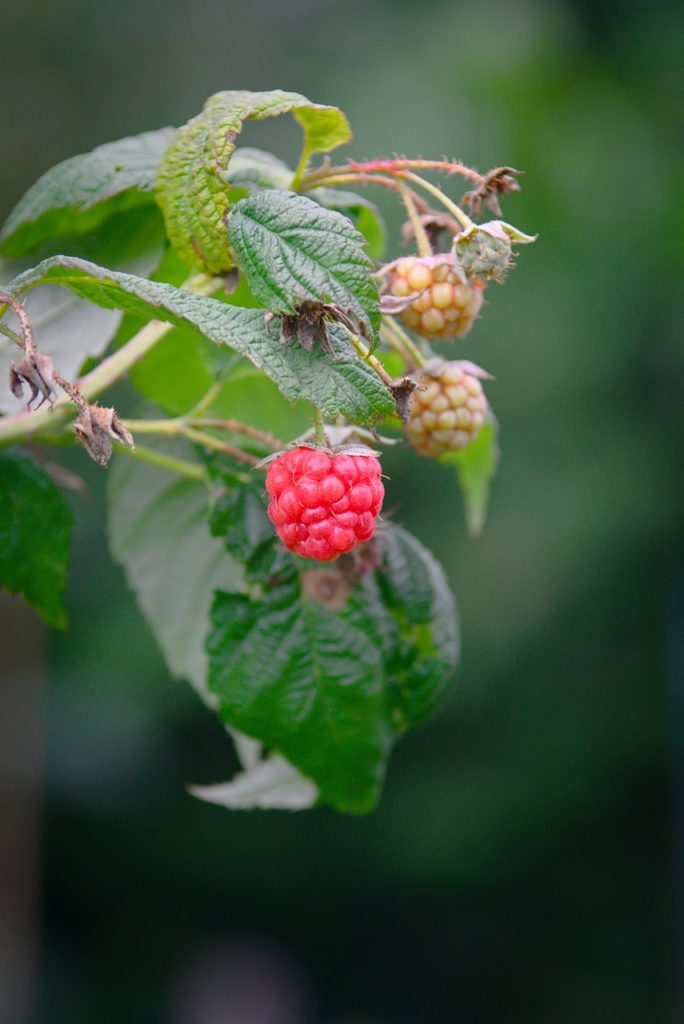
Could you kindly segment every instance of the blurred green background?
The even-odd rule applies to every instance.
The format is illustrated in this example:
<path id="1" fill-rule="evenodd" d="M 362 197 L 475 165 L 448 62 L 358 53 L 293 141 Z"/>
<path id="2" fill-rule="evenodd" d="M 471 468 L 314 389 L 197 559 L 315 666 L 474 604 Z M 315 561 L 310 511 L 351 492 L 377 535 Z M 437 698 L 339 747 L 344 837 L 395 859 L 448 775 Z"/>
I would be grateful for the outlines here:
<path id="1" fill-rule="evenodd" d="M 77 524 L 69 598 L 71 630 L 47 639 L 39 746 L 41 822 L 31 826 L 26 887 L 40 885 L 38 923 L 14 934 L 16 948 L 26 949 L 27 1020 L 35 1024 L 521 1024 L 657 1024 L 684 1020 L 680 967 L 682 957 L 684 562 L 681 522 L 684 359 L 681 338 L 683 193 L 679 181 L 684 10 L 676 4 L 435 0 L 198 2 L 97 0 L 5 0 L 3 8 L 1 216 L 52 163 L 117 137 L 187 120 L 218 88 L 293 89 L 346 111 L 356 135 L 346 153 L 357 158 L 400 153 L 461 158 L 483 170 L 503 162 L 526 170 L 522 193 L 504 198 L 504 217 L 540 240 L 524 250 L 505 287 L 491 286 L 482 319 L 458 350 L 497 375 L 488 392 L 501 423 L 503 457 L 486 531 L 478 542 L 467 540 L 455 481 L 438 466 L 402 455 L 388 456 L 389 506 L 443 560 L 459 597 L 465 650 L 452 699 L 439 717 L 399 744 L 378 813 L 360 820 L 323 810 L 300 815 L 226 813 L 188 798 L 183 784 L 226 779 L 235 765 L 222 732 L 186 685 L 169 680 L 153 641 L 105 550 L 102 470 L 85 468 L 91 494 L 74 502 Z M 290 118 L 247 128 L 243 141 L 295 158 L 299 140 Z M 383 205 L 397 252 L 399 218 L 381 195 Z M 11 847 L 12 818 L 2 827 Z"/>

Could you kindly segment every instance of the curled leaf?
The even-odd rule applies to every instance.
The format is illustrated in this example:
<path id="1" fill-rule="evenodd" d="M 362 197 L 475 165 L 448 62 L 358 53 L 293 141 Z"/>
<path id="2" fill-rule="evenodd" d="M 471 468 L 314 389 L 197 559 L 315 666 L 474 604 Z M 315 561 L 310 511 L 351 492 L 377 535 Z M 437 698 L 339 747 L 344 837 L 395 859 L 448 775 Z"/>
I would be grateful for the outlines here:
<path id="1" fill-rule="evenodd" d="M 188 786 L 189 794 L 201 800 L 235 810 L 274 809 L 295 811 L 310 808 L 319 800 L 317 787 L 284 758 L 275 754 L 263 760 L 258 760 L 228 782 L 206 786 Z"/>
<path id="2" fill-rule="evenodd" d="M 165 219 L 168 237 L 183 261 L 211 273 L 218 273 L 230 269 L 234 264 L 225 227 L 230 204 L 229 163 L 245 121 L 266 119 L 291 111 L 304 133 L 303 167 L 311 153 L 330 151 L 350 139 L 351 132 L 344 114 L 336 108 L 313 103 L 300 94 L 276 90 L 269 92 L 226 91 L 217 93 L 208 99 L 202 112 L 180 129 L 168 148 L 161 163 L 157 183 L 157 198 Z"/>

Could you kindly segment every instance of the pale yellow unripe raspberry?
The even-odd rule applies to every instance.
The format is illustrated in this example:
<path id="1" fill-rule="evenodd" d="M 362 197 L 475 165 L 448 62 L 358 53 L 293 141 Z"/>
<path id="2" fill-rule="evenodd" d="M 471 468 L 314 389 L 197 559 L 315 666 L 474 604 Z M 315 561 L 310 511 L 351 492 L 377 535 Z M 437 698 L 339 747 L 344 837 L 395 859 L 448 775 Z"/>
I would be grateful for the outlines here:
<path id="1" fill-rule="evenodd" d="M 481 307 L 483 299 L 483 284 L 465 284 L 454 267 L 450 255 L 439 257 L 405 257 L 390 266 L 388 281 L 389 293 L 397 299 L 407 298 L 412 295 L 417 296 L 399 315 L 406 324 L 419 335 L 431 339 L 446 339 L 464 335 L 469 331 Z"/>
<path id="2" fill-rule="evenodd" d="M 476 437 L 483 424 L 488 406 L 480 380 L 490 375 L 473 364 L 467 362 L 433 359 L 422 369 L 417 388 L 411 395 L 408 421 L 405 428 L 409 441 L 419 454 L 430 457 L 437 457 L 446 453 L 462 450 Z"/>

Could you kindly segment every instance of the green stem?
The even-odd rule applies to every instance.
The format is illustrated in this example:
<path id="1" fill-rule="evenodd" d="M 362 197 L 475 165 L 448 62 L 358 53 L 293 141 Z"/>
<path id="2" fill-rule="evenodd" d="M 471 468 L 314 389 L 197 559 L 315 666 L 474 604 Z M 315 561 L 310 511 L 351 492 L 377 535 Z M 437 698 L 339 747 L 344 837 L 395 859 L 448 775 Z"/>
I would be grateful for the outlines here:
<path id="1" fill-rule="evenodd" d="M 0 332 L 10 340 L 17 344 L 20 348 L 24 348 L 24 339 L 16 332 L 4 324 L 0 324 Z"/>
<path id="2" fill-rule="evenodd" d="M 317 444 L 327 447 L 329 446 L 328 440 L 325 429 L 325 425 L 322 413 L 314 406 L 314 422 L 315 436 Z"/>
<path id="3" fill-rule="evenodd" d="M 427 234 L 421 221 L 414 201 L 410 190 L 402 181 L 399 186 L 401 197 L 408 215 L 414 234 L 419 255 L 423 257 L 429 257 L 433 255 L 433 251 Z"/>
<path id="4" fill-rule="evenodd" d="M 349 184 L 370 184 L 381 185 L 397 193 L 400 191 L 399 183 L 395 177 L 351 171 L 352 172 L 309 175 L 305 176 L 299 186 L 303 192 L 319 186 L 333 186 Z"/>
<path id="5" fill-rule="evenodd" d="M 142 434 L 146 434 L 177 437 L 181 435 L 182 431 L 181 427 L 182 421 L 178 419 L 124 419 L 122 422 L 125 428 L 135 435 Z"/>
<path id="6" fill-rule="evenodd" d="M 420 369 L 426 364 L 427 360 L 423 354 L 407 333 L 400 326 L 395 319 L 387 315 L 383 315 L 383 327 L 386 333 L 386 337 L 390 344 L 398 351 L 408 357 L 408 361 Z"/>
<path id="7" fill-rule="evenodd" d="M 379 359 L 371 353 L 367 346 L 352 332 L 345 328 L 352 344 L 355 349 L 364 361 L 368 363 L 388 388 L 392 387 L 394 383 L 393 379 L 387 372 Z"/>
<path id="8" fill-rule="evenodd" d="M 206 481 L 206 474 L 202 467 L 189 461 L 164 454 L 155 450 L 137 445 L 134 451 L 123 445 L 116 444 L 117 450 L 131 456 L 187 478 L 201 482 Z"/>
<path id="9" fill-rule="evenodd" d="M 291 190 L 297 192 L 301 190 L 302 184 L 311 154 L 307 146 L 304 145 L 290 185 Z"/>
<path id="10" fill-rule="evenodd" d="M 256 466 L 260 460 L 259 458 L 241 450 L 214 437 L 185 424 L 181 424 L 178 431 L 180 435 L 193 442 L 202 446 L 221 453 L 229 455 L 239 461 L 252 467 Z"/>
<path id="11" fill-rule="evenodd" d="M 447 196 L 436 186 L 414 173 L 409 171 L 403 171 L 398 176 L 404 179 L 410 180 L 436 198 L 455 218 L 465 231 L 475 227 L 474 222 L 466 215 L 464 211 Z"/>
<path id="12" fill-rule="evenodd" d="M 282 450 L 286 447 L 281 441 L 270 434 L 232 419 L 214 418 L 198 418 L 191 415 L 170 419 L 127 419 L 122 421 L 124 426 L 134 435 L 145 434 L 168 436 L 187 436 L 187 429 L 201 429 L 205 428 L 228 431 L 242 434 L 257 440 L 273 451 Z M 212 439 L 222 444 L 216 439 Z"/>
<path id="13" fill-rule="evenodd" d="M 215 381 L 193 409 L 189 415 L 194 418 L 206 410 L 218 395 L 223 387 L 223 381 Z"/>
<path id="14" fill-rule="evenodd" d="M 212 428 L 240 433 L 259 441 L 272 450 L 284 450 L 286 446 L 277 438 L 269 433 L 232 419 L 216 418 L 198 418 L 192 416 L 192 425 L 202 428 Z"/>

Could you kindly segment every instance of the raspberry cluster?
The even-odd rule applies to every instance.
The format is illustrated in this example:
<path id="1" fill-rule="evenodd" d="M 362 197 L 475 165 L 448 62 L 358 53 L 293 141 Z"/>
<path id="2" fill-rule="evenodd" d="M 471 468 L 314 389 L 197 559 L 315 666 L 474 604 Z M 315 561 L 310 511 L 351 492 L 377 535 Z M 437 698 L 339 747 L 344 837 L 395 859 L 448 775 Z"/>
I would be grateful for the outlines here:
<path id="1" fill-rule="evenodd" d="M 298 447 L 280 455 L 269 464 L 266 481 L 269 498 L 268 514 L 280 539 L 287 548 L 303 557 L 324 561 L 331 561 L 350 551 L 358 544 L 371 539 L 384 496 L 380 463 L 374 454 L 343 453 L 335 454 L 307 447 Z"/>
<path id="2" fill-rule="evenodd" d="M 390 267 L 389 290 L 394 297 L 406 298 L 417 292 L 421 293 L 399 314 L 404 322 L 418 334 L 429 339 L 445 339 L 464 335 L 469 331 L 481 307 L 483 299 L 483 283 L 464 284 L 449 257 L 414 257 L 402 258 Z"/>
<path id="3" fill-rule="evenodd" d="M 411 396 L 408 422 L 405 429 L 411 444 L 419 454 L 430 457 L 437 457 L 448 452 L 460 451 L 474 439 L 482 426 L 487 408 L 487 402 L 478 376 L 488 376 L 472 364 L 434 359 L 428 362 L 421 372 L 419 386 Z"/>

